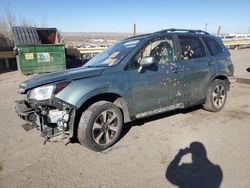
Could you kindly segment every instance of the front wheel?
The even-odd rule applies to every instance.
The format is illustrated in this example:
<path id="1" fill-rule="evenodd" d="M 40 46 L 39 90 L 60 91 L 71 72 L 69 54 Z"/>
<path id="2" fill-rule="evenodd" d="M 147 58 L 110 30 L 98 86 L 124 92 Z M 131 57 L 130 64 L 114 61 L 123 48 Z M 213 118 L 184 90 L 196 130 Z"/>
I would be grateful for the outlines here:
<path id="1" fill-rule="evenodd" d="M 207 94 L 206 102 L 207 103 L 203 104 L 203 108 L 209 111 L 213 112 L 217 112 L 221 110 L 224 106 L 226 102 L 227 96 L 227 87 L 228 89 L 226 82 L 222 80 L 216 79 L 210 84 L 210 85 L 208 89 Z"/>
<path id="2" fill-rule="evenodd" d="M 122 129 L 123 121 L 123 117 L 121 111 L 117 106 L 110 102 L 104 101 L 99 101 L 90 106 L 87 110 L 84 111 L 81 117 L 78 128 L 78 139 L 80 143 L 90 149 L 97 151 L 102 151 L 116 143 L 120 136 Z"/>

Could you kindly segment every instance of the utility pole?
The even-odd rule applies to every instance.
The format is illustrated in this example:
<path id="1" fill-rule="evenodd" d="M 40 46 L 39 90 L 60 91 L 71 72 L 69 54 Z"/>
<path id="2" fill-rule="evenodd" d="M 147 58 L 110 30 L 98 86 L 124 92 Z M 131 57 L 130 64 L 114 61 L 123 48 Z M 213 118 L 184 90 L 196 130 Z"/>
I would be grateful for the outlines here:
<path id="1" fill-rule="evenodd" d="M 208 24 L 206 22 L 205 26 L 205 30 L 207 33 L 207 26 Z"/>
<path id="2" fill-rule="evenodd" d="M 219 36 L 221 28 L 220 24 L 218 28 L 217 36 Z"/>
<path id="3" fill-rule="evenodd" d="M 134 31 L 133 29 L 133 35 L 136 36 L 136 23 L 134 23 L 134 29 L 133 27 Z"/>

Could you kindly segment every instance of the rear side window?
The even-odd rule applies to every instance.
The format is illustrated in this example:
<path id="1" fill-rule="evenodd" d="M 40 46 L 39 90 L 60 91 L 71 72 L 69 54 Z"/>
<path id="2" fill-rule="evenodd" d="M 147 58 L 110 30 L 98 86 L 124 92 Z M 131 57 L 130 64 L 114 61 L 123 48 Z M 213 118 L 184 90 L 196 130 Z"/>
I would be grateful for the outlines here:
<path id="1" fill-rule="evenodd" d="M 192 36 L 179 36 L 179 39 L 181 47 L 182 53 L 181 58 L 184 60 L 192 59 L 197 58 L 205 57 L 206 55 L 205 50 L 203 46 L 203 45 L 198 37 Z"/>
<path id="2" fill-rule="evenodd" d="M 208 37 L 203 37 L 203 39 L 205 42 L 206 46 L 207 46 L 209 51 L 211 55 L 216 55 L 222 52 L 223 51 L 222 48 L 215 39 Z"/>

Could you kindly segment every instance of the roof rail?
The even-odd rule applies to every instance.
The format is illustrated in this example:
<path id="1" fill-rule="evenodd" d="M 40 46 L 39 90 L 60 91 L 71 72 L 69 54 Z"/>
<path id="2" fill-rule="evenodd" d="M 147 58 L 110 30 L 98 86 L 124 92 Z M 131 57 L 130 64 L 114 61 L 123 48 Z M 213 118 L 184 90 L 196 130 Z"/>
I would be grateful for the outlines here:
<path id="1" fill-rule="evenodd" d="M 171 29 L 166 29 L 151 33 L 148 33 L 134 36 L 124 39 L 125 40 L 133 39 L 134 38 L 141 37 L 149 35 L 156 33 L 165 33 L 170 32 L 168 33 L 175 32 L 179 32 L 177 31 L 182 32 L 183 32 L 198 33 L 196 34 L 201 33 L 208 35 L 211 35 L 207 32 L 202 30 L 197 30 L 185 29 L 181 29 L 169 28 Z"/>
<path id="2" fill-rule="evenodd" d="M 205 31 L 199 30 L 195 30 L 185 29 L 181 29 L 169 28 L 171 29 L 167 29 L 156 32 L 157 33 L 173 32 L 179 32 L 177 31 L 183 32 L 185 32 L 198 33 L 196 34 L 201 33 L 209 35 L 209 33 Z"/>

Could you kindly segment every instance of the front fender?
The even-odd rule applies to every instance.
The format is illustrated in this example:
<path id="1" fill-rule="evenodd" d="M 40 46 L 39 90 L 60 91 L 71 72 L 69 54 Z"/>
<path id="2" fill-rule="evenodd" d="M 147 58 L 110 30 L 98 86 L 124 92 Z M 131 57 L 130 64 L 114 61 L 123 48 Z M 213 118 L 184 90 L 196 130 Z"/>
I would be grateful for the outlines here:
<path id="1" fill-rule="evenodd" d="M 80 98 L 79 99 L 76 104 L 75 106 L 78 108 L 80 108 L 84 102 L 85 102 L 91 98 L 101 94 L 105 94 L 109 93 L 116 94 L 122 97 L 123 97 L 123 94 L 119 91 L 118 90 L 113 88 L 109 88 L 109 86 L 105 86 L 105 87 L 96 88 L 92 90 L 91 90 Z"/>
<path id="2" fill-rule="evenodd" d="M 112 75 L 108 74 L 110 75 L 105 75 L 96 77 L 86 78 L 88 79 L 75 80 L 71 82 L 68 86 L 55 96 L 58 98 L 78 108 L 80 108 L 84 102 L 93 97 L 100 94 L 105 93 L 114 93 L 123 97 L 128 100 L 130 94 L 129 90 L 128 79 L 126 75 L 122 74 L 117 74 L 119 75 L 113 74 Z"/>

